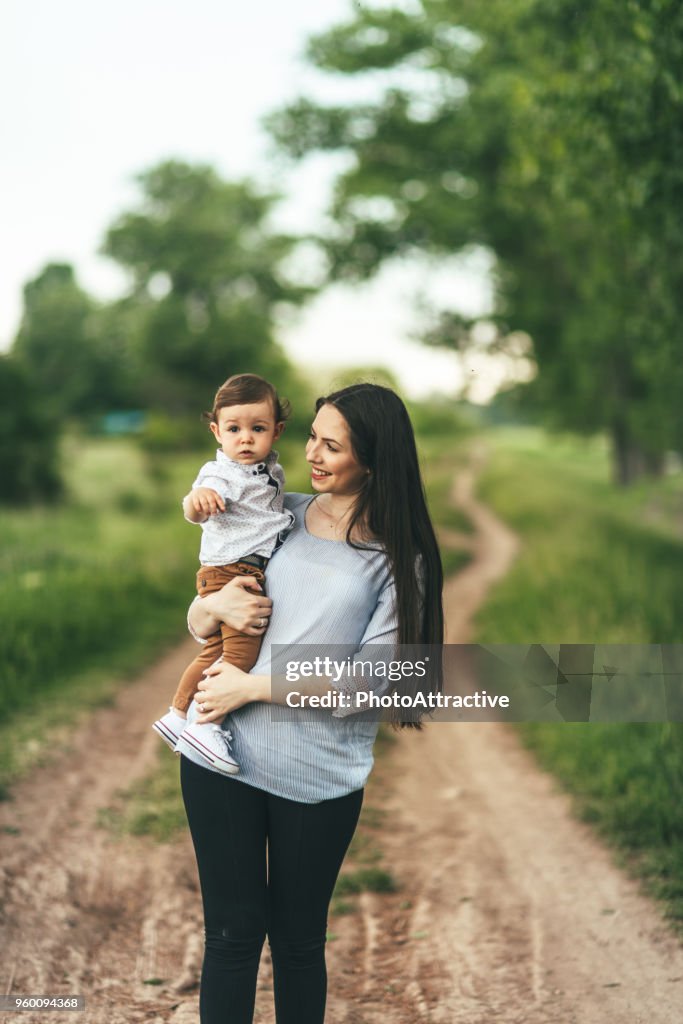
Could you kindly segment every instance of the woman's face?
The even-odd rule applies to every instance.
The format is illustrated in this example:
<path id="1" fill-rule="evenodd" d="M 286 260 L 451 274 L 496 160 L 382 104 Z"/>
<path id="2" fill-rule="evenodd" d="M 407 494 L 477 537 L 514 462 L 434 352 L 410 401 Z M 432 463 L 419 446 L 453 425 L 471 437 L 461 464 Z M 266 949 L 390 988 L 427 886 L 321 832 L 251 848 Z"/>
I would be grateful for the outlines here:
<path id="1" fill-rule="evenodd" d="M 311 466 L 311 475 L 312 487 L 316 492 L 349 495 L 357 493 L 368 473 L 368 469 L 359 463 L 352 449 L 350 433 L 346 419 L 333 405 L 324 404 L 318 412 L 311 428 L 309 439 L 306 446 L 306 457 Z"/>

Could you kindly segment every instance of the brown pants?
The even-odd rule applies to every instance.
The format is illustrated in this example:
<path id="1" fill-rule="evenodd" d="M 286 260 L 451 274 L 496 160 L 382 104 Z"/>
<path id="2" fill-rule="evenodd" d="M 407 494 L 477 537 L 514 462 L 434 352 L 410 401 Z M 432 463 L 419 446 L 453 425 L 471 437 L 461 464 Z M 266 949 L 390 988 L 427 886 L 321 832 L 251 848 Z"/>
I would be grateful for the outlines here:
<path id="1" fill-rule="evenodd" d="M 249 636 L 222 623 L 220 631 L 209 637 L 201 652 L 191 663 L 183 674 L 172 702 L 172 706 L 183 713 L 187 711 L 194 697 L 205 670 L 213 664 L 222 656 L 224 660 L 238 667 L 244 671 L 249 671 L 256 662 L 262 641 L 261 636 Z M 197 592 L 201 597 L 219 590 L 236 576 L 245 575 L 252 575 L 263 589 L 265 577 L 263 571 L 246 563 L 237 562 L 229 565 L 216 567 L 208 566 L 201 567 L 197 574 Z"/>

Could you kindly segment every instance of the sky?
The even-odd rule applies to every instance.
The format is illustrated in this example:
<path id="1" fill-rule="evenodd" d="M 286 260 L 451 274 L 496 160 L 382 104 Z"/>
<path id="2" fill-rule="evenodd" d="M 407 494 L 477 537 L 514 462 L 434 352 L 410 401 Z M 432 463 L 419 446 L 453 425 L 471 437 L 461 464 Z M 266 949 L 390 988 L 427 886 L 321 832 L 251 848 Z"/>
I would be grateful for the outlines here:
<path id="1" fill-rule="evenodd" d="M 353 8 L 352 0 L 191 0 L 117 0 L 117 4 L 95 4 L 87 0 L 4 0 L 0 17 L 0 228 L 0 349 L 8 349 L 21 317 L 21 287 L 49 261 L 71 262 L 83 287 L 104 300 L 122 293 L 126 281 L 116 266 L 97 253 L 106 228 L 119 213 L 137 204 L 136 174 L 164 158 L 210 163 L 226 178 L 250 177 L 284 191 L 287 197 L 278 216 L 283 226 L 304 232 L 319 227 L 338 157 L 314 157 L 296 167 L 284 168 L 260 122 L 265 114 L 302 94 L 325 102 L 376 96 L 379 84 L 373 75 L 358 81 L 315 73 L 302 58 L 308 36 L 347 19 Z M 410 396 L 423 397 L 436 392 L 453 393 L 467 373 L 476 382 L 472 397 L 485 401 L 501 374 L 501 364 L 479 357 L 462 369 L 452 353 L 427 349 L 412 341 L 418 323 L 412 302 L 416 294 L 428 295 L 471 314 L 486 310 L 490 301 L 488 262 L 482 253 L 464 260 L 403 262 L 363 287 L 333 286 L 291 321 L 279 326 L 278 337 L 290 355 L 312 373 L 326 367 L 369 363 L 389 366 Z"/>

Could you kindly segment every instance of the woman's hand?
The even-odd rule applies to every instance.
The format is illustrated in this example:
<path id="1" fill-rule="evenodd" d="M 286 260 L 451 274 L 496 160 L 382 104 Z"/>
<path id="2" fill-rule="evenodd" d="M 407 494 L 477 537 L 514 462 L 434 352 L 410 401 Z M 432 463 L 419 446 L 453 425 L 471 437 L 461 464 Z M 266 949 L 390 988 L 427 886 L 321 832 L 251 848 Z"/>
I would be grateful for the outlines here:
<path id="1" fill-rule="evenodd" d="M 247 575 L 236 577 L 218 591 L 194 601 L 189 610 L 189 620 L 195 632 L 201 637 L 207 637 L 218 631 L 222 622 L 240 632 L 253 636 L 262 636 L 268 625 L 269 618 L 272 612 L 272 600 L 264 595 L 259 584 L 253 577 Z"/>
<path id="2" fill-rule="evenodd" d="M 205 678 L 199 682 L 195 701 L 200 712 L 196 719 L 197 723 L 202 724 L 221 720 L 226 714 L 250 702 L 269 699 L 267 687 L 268 676 L 253 676 L 226 662 L 218 662 L 205 671 Z"/>

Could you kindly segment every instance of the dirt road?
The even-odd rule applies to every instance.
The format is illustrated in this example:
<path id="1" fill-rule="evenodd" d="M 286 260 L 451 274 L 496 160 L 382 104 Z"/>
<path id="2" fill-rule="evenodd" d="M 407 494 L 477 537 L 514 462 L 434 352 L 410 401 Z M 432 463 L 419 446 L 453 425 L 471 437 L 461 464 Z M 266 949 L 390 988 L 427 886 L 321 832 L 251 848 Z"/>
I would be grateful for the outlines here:
<path id="1" fill-rule="evenodd" d="M 501 724 L 431 723 L 420 734 L 400 733 L 368 791 L 368 801 L 388 811 L 380 837 L 385 863 L 400 883 L 400 891 L 390 895 L 362 894 L 358 912 L 333 919 L 329 951 L 329 1024 L 523 1024 L 678 1024 L 683 1018 L 683 949 L 661 921 L 658 912 L 616 868 L 586 827 L 569 817 L 568 801 L 519 745 L 513 732 Z M 194 1024 L 198 1019 L 196 986 L 201 955 L 199 897 L 191 845 L 186 836 L 161 846 L 145 838 L 117 838 L 96 823 L 118 792 L 143 777 L 155 760 L 158 742 L 147 724 L 163 709 L 164 695 L 193 648 L 189 642 L 121 693 L 115 707 L 101 709 L 50 765 L 16 787 L 13 800 L 0 806 L 2 854 L 0 941 L 2 991 L 83 993 L 88 1005 L 78 1024 Z M 471 564 L 446 587 L 449 642 L 463 641 L 491 583 L 505 573 L 517 549 L 517 539 L 472 497 L 473 470 L 466 470 L 456 480 L 454 496 L 475 522 Z M 269 962 L 265 953 L 255 1017 L 260 1024 L 273 1024 Z M 45 1022 L 45 1014 L 4 1013 L 0 1021 Z"/>

